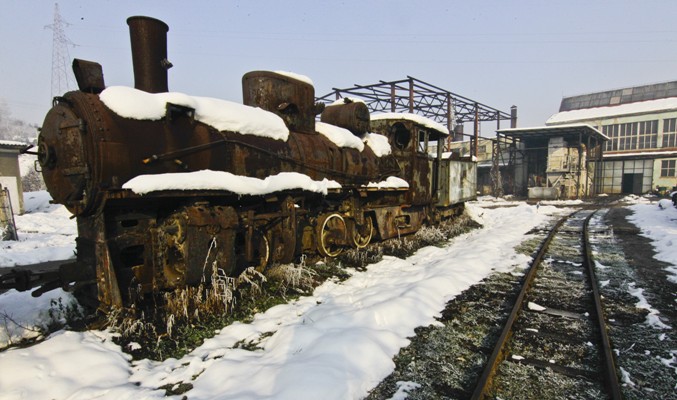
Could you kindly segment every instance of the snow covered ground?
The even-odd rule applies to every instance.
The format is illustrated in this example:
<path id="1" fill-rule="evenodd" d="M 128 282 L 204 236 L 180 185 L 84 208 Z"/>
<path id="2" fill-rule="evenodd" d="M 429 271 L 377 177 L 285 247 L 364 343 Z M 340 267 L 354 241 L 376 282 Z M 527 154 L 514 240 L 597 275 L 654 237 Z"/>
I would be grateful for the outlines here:
<path id="1" fill-rule="evenodd" d="M 75 239 L 77 235 L 77 228 L 75 219 L 70 219 L 71 215 L 66 208 L 60 205 L 48 204 L 52 197 L 45 191 L 24 193 L 25 215 L 15 216 L 15 221 L 19 238 L 19 241 L 0 241 L 0 272 L 14 266 L 31 264 L 53 260 L 61 260 L 75 258 Z"/>
<path id="2" fill-rule="evenodd" d="M 392 358 L 407 342 L 417 326 L 433 324 L 446 302 L 494 271 L 510 271 L 529 262 L 529 258 L 512 250 L 532 228 L 572 210 L 545 204 L 537 206 L 512 201 L 509 207 L 496 207 L 496 202 L 483 200 L 469 204 L 468 210 L 484 227 L 454 239 L 444 248 L 426 247 L 405 260 L 389 257 L 342 282 L 329 281 L 317 288 L 313 294 L 288 304 L 276 306 L 259 315 L 249 324 L 236 323 L 222 329 L 211 339 L 181 359 L 132 361 L 112 340 L 112 334 L 104 331 L 71 332 L 60 331 L 31 347 L 0 352 L 0 399 L 161 399 L 165 392 L 157 387 L 183 382 L 193 384 L 193 389 L 186 393 L 190 399 L 359 399 L 394 369 Z M 46 204 L 45 193 L 28 193 L 27 207 L 31 212 L 16 219 L 21 240 L 17 243 L 1 242 L 0 265 L 7 266 L 71 257 L 75 235 L 75 223 L 62 208 Z M 655 243 L 659 258 L 674 264 L 677 257 L 673 243 L 677 227 L 677 208 L 662 209 L 653 204 L 635 204 L 634 221 Z M 25 329 L 44 322 L 49 318 L 49 300 L 32 298 L 29 294 L 10 291 L 0 295 L 0 315 L 9 315 Z M 0 328 L 0 337 L 5 343 L 27 333 L 6 320 Z M 239 341 L 256 344 L 259 349 L 252 351 L 233 347 Z M 66 293 L 55 291 L 51 293 L 68 305 L 71 300 Z"/>

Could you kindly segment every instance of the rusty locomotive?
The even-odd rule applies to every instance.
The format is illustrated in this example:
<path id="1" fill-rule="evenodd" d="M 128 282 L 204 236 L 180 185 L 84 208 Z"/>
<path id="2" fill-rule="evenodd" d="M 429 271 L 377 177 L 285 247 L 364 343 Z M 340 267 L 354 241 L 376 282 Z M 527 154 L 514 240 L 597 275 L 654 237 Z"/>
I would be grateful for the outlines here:
<path id="1" fill-rule="evenodd" d="M 132 17 L 127 20 L 131 35 L 135 88 L 105 87 L 101 65 L 94 62 L 74 59 L 73 68 L 80 89 L 56 98 L 42 125 L 38 146 L 38 161 L 53 201 L 65 205 L 78 220 L 77 261 L 61 266 L 56 277 L 36 291 L 40 293 L 60 285 L 95 299 L 102 310 L 128 305 L 140 293 L 156 292 L 196 284 L 204 279 L 206 262 L 215 262 L 227 276 L 235 276 L 251 266 L 263 271 L 272 263 L 289 263 L 308 252 L 334 258 L 345 248 L 363 248 L 372 242 L 412 233 L 458 211 L 458 205 L 475 196 L 475 162 L 443 158 L 442 147 L 449 133 L 440 124 L 409 114 L 370 115 L 365 103 L 344 99 L 326 107 L 316 103 L 312 83 L 295 74 L 261 71 L 249 72 L 242 78 L 244 103 L 236 105 L 168 92 L 166 39 L 168 26 L 150 17 Z M 25 289 L 31 286 L 29 278 L 22 279 Z M 225 117 L 220 108 L 234 108 Z"/>

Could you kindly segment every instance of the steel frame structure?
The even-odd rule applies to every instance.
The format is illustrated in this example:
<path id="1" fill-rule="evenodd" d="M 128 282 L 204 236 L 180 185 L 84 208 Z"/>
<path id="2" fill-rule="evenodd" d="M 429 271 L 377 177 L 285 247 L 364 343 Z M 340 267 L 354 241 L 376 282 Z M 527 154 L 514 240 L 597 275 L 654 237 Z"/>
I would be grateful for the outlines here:
<path id="1" fill-rule="evenodd" d="M 491 121 L 497 121 L 497 129 L 500 129 L 500 120 L 511 120 L 511 128 L 516 122 L 516 112 L 507 113 L 415 78 L 408 75 L 406 79 L 388 82 L 384 81 L 369 85 L 355 85 L 351 88 L 333 88 L 332 92 L 317 98 L 317 102 L 329 103 L 342 98 L 351 97 L 363 100 L 371 112 L 407 112 L 422 115 L 446 126 L 450 133 L 458 123 L 470 122 L 474 123 L 474 137 L 478 136 L 480 122 Z"/>

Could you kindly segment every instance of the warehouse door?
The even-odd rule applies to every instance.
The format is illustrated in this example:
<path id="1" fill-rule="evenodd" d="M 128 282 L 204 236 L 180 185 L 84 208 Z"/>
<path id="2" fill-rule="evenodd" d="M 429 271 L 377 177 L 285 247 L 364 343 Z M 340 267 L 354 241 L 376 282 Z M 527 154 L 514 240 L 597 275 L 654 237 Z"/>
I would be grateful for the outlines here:
<path id="1" fill-rule="evenodd" d="M 622 179 L 622 193 L 627 194 L 642 194 L 642 190 L 643 174 L 641 173 L 624 173 Z"/>

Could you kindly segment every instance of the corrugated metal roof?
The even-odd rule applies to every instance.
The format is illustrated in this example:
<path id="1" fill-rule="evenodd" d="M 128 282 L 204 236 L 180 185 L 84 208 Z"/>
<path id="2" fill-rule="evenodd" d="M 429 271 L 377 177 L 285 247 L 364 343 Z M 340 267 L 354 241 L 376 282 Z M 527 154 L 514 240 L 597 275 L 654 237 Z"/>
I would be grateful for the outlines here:
<path id="1" fill-rule="evenodd" d="M 583 135 L 585 138 L 589 136 L 597 139 L 606 141 L 610 139 L 600 131 L 587 124 L 569 124 L 565 125 L 546 126 L 534 127 L 501 129 L 496 131 L 507 136 L 523 139 L 528 138 L 555 136 L 574 136 Z"/>
<path id="2" fill-rule="evenodd" d="M 673 97 L 677 97 L 677 81 L 667 82 L 616 89 L 607 91 L 564 97 L 561 103 L 560 112 L 592 108 L 612 106 Z"/>

